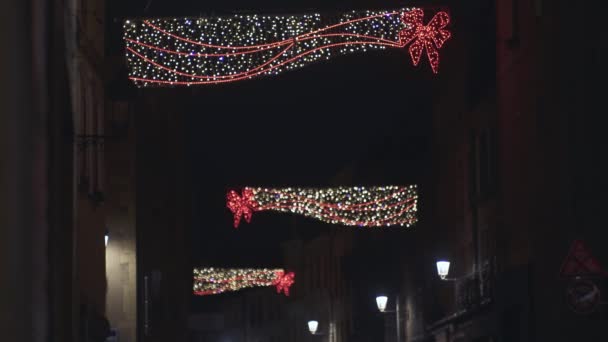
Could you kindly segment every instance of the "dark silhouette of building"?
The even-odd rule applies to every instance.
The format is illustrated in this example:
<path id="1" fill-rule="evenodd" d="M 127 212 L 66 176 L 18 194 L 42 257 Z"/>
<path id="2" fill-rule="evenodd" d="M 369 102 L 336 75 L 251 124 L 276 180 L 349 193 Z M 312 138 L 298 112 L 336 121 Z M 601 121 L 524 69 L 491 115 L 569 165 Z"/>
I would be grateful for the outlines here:
<path id="1" fill-rule="evenodd" d="M 432 160 L 422 195 L 423 218 L 411 242 L 405 246 L 402 288 L 405 340 L 464 341 L 598 341 L 607 338 L 600 322 L 606 318 L 606 307 L 601 305 L 592 314 L 580 315 L 572 311 L 567 302 L 568 284 L 573 280 L 560 278 L 560 268 L 574 239 L 583 239 L 599 261 L 608 262 L 608 257 L 600 243 L 606 234 L 596 226 L 601 220 L 597 205 L 606 183 L 601 180 L 596 117 L 591 109 L 601 101 L 597 95 L 601 66 L 597 59 L 601 54 L 594 41 L 598 33 L 581 22 L 595 22 L 594 15 L 583 10 L 584 5 L 511 0 L 492 3 L 472 2 L 451 7 L 454 29 L 453 40 L 448 43 L 437 88 L 434 92 Z M 437 275 L 434 263 L 441 259 L 450 259 L 452 281 L 441 281 Z M 560 44 L 570 40 L 582 42 L 576 55 L 587 63 L 575 64 L 574 51 Z M 605 292 L 605 281 L 598 277 L 596 284 Z M 568 26 L 556 18 L 572 18 Z"/>
<path id="2" fill-rule="evenodd" d="M 190 298 L 192 289 L 192 267 L 189 257 L 190 251 L 185 247 L 189 245 L 190 220 L 189 169 L 184 155 L 183 110 L 179 108 L 179 98 L 170 94 L 159 94 L 142 97 L 136 100 L 137 154 L 136 166 L 137 172 L 137 245 L 138 341 L 184 341 L 186 338 Z"/>
<path id="3" fill-rule="evenodd" d="M 307 341 L 312 338 L 335 342 L 348 340 L 352 327 L 350 286 L 347 282 L 345 266 L 346 257 L 352 249 L 352 235 L 350 231 L 325 233 L 309 239 L 296 236 L 282 243 L 284 268 L 295 273 L 295 282 L 290 289 L 290 295 L 277 294 L 275 288 L 264 288 L 246 289 L 239 292 L 223 294 L 204 298 L 206 302 L 205 311 L 191 314 L 189 333 L 191 342 L 206 341 L 260 342 L 291 341 Z M 311 335 L 306 324 L 311 320 L 315 320 L 319 322 L 317 335 Z M 314 221 L 296 225 L 295 229 L 312 229 L 320 224 Z"/>

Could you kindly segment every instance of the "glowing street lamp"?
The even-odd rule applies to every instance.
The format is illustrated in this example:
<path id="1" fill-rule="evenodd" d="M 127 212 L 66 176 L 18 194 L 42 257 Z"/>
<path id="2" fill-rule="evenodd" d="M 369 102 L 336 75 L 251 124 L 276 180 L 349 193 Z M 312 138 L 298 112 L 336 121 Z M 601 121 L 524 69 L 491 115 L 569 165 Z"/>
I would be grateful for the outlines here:
<path id="1" fill-rule="evenodd" d="M 308 328 L 311 334 L 315 334 L 318 328 L 318 321 L 312 320 L 310 321 L 308 321 Z"/>
<path id="2" fill-rule="evenodd" d="M 109 239 L 109 232 L 106 230 L 104 237 L 105 247 L 107 247 Z"/>
<path id="3" fill-rule="evenodd" d="M 395 310 L 386 310 L 387 307 L 388 297 L 384 295 L 376 296 L 376 303 L 379 311 L 384 314 L 395 313 L 396 325 L 395 324 L 396 330 L 396 341 L 401 341 L 401 333 L 400 324 L 401 326 L 400 316 L 401 314 L 399 304 L 400 300 L 399 299 L 399 295 L 396 295 L 395 300 Z"/>
<path id="4" fill-rule="evenodd" d="M 443 280 L 445 280 L 449 272 L 450 263 L 451 262 L 442 260 L 443 261 L 437 261 L 436 266 L 437 264 L 437 270 L 439 277 Z"/>
<path id="5" fill-rule="evenodd" d="M 388 298 L 388 297 L 383 295 L 381 296 L 377 296 L 376 299 L 376 303 L 379 311 L 381 312 L 385 312 L 387 304 Z"/>

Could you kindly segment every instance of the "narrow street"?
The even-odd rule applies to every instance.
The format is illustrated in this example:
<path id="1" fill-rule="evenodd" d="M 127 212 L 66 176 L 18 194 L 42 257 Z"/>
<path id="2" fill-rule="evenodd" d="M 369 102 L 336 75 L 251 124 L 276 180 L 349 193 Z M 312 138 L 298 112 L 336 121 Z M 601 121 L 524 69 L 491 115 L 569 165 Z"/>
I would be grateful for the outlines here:
<path id="1" fill-rule="evenodd" d="M 608 251 L 602 204 L 607 190 L 603 127 L 600 123 L 605 69 L 600 13 L 581 3 L 566 4 L 535 0 L 377 2 L 330 0 L 271 1 L 106 0 L 9 0 L 0 6 L 7 17 L 1 21 L 0 174 L 0 341 L 23 342 L 593 342 L 608 341 Z"/>

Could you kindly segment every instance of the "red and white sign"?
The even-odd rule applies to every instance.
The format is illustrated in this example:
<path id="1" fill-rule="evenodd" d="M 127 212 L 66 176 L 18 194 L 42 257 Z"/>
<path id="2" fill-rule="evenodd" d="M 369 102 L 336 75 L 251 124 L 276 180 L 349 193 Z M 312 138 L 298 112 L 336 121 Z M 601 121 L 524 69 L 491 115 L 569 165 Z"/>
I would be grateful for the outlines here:
<path id="1" fill-rule="evenodd" d="M 573 243 L 568 255 L 565 260 L 561 268 L 560 275 L 563 277 L 603 277 L 608 276 L 608 272 L 603 269 L 598 260 L 594 258 L 583 242 L 579 240 L 575 240 Z"/>

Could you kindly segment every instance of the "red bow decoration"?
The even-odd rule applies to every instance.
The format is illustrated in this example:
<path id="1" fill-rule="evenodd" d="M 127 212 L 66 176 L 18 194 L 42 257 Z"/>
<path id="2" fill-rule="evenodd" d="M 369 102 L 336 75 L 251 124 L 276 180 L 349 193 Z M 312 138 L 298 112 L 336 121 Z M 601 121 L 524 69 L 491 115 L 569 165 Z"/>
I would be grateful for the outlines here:
<path id="1" fill-rule="evenodd" d="M 289 296 L 289 289 L 294 282 L 294 278 L 295 274 L 292 272 L 285 273 L 284 271 L 277 271 L 276 273 L 276 277 L 273 281 L 272 285 L 276 286 L 277 290 L 277 293 L 281 293 L 282 290 L 286 296 Z"/>
<path id="2" fill-rule="evenodd" d="M 445 12 L 437 12 L 425 27 L 423 23 L 424 13 L 422 9 L 414 9 L 406 12 L 402 16 L 402 21 L 408 27 L 399 32 L 400 43 L 403 47 L 413 41 L 409 47 L 409 51 L 414 65 L 417 66 L 420 60 L 423 50 L 426 48 L 428 58 L 432 69 L 434 73 L 438 73 L 439 61 L 439 54 L 438 49 L 449 39 L 451 35 L 449 31 L 443 29 L 448 25 L 450 20 L 449 15 Z"/>
<path id="3" fill-rule="evenodd" d="M 242 192 L 242 198 L 236 191 L 232 190 L 227 194 L 227 206 L 233 214 L 234 218 L 234 227 L 237 228 L 240 222 L 242 215 L 248 223 L 251 221 L 252 214 L 256 204 L 253 199 L 254 195 L 253 190 L 245 188 Z"/>

